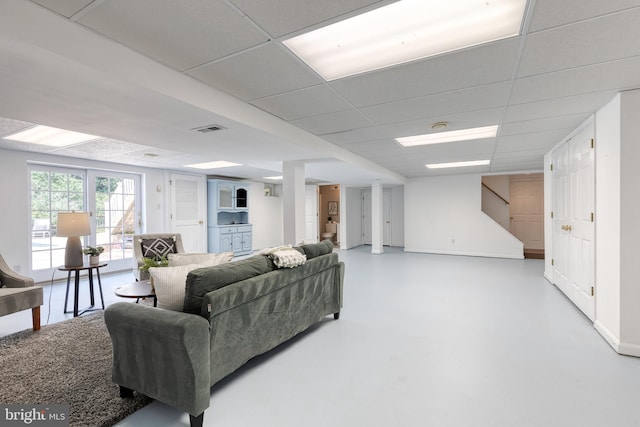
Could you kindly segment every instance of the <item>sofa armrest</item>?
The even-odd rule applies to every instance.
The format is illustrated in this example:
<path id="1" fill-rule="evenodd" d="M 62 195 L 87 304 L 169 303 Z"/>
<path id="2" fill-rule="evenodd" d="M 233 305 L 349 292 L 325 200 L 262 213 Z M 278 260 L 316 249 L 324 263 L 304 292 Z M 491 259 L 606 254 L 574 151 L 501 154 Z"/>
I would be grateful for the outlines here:
<path id="1" fill-rule="evenodd" d="M 112 341 L 113 355 L 112 380 L 117 384 L 138 392 L 194 415 L 200 415 L 209 405 L 210 400 L 209 331 L 209 323 L 203 318 L 197 315 L 167 310 L 130 303 L 118 302 L 106 308 L 104 318 Z"/>

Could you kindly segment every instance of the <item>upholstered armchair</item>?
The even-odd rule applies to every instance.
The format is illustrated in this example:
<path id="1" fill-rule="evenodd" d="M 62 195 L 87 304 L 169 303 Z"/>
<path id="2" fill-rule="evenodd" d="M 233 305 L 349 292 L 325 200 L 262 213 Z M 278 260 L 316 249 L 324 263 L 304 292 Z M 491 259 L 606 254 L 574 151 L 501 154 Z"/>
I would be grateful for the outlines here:
<path id="1" fill-rule="evenodd" d="M 43 303 L 43 289 L 39 286 L 34 286 L 33 279 L 14 272 L 0 255 L 0 317 L 5 315 L 32 308 L 32 318 L 33 330 L 40 330 L 40 307 Z"/>
<path id="2" fill-rule="evenodd" d="M 137 280 L 149 280 L 149 272 L 139 270 L 144 264 L 144 258 L 152 258 L 158 260 L 164 257 L 166 258 L 169 253 L 185 253 L 182 240 L 180 233 L 155 233 L 153 234 L 141 234 L 133 236 L 134 261 L 133 274 Z"/>

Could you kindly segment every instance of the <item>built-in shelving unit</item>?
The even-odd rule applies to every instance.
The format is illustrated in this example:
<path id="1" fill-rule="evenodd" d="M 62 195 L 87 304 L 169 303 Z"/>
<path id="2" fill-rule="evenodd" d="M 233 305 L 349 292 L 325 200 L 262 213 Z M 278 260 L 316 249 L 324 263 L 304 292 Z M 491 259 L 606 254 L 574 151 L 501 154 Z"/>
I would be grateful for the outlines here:
<path id="1" fill-rule="evenodd" d="M 209 179 L 207 183 L 208 191 L 208 220 L 209 224 L 208 237 L 208 251 L 213 253 L 228 252 L 232 251 L 236 255 L 250 254 L 252 250 L 252 227 L 249 221 L 249 185 L 241 182 L 215 179 Z"/>

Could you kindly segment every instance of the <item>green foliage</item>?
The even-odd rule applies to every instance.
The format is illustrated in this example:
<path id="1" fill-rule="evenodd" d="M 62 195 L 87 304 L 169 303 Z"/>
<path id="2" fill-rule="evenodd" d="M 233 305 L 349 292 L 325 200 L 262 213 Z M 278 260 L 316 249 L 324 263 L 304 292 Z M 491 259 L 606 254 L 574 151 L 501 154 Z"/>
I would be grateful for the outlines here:
<path id="1" fill-rule="evenodd" d="M 163 257 L 158 260 L 152 258 L 148 258 L 146 257 L 145 256 L 143 265 L 139 269 L 144 272 L 148 272 L 149 268 L 154 267 L 167 267 L 169 266 L 169 262 L 167 258 Z"/>
<path id="2" fill-rule="evenodd" d="M 82 250 L 84 254 L 87 255 L 93 256 L 98 255 L 104 252 L 104 247 L 100 246 L 95 247 L 89 246 Z"/>

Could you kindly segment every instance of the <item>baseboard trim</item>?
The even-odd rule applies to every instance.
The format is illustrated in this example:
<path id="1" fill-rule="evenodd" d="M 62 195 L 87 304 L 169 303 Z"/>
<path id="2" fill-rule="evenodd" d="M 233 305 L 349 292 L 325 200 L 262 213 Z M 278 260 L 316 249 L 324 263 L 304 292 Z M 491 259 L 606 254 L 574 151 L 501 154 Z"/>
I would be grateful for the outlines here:
<path id="1" fill-rule="evenodd" d="M 553 276 L 545 271 L 543 275 L 544 278 L 551 284 L 553 284 Z"/>
<path id="2" fill-rule="evenodd" d="M 405 252 L 422 253 L 434 254 L 445 255 L 468 256 L 481 257 L 500 258 L 515 259 L 524 259 L 524 256 L 522 254 L 518 255 L 512 254 L 500 254 L 480 252 L 453 251 L 431 250 L 415 248 L 409 248 L 405 247 Z"/>
<path id="3" fill-rule="evenodd" d="M 606 328 L 600 321 L 596 320 L 593 325 L 596 330 L 605 340 L 616 352 L 620 353 L 619 349 L 620 343 L 617 337 Z"/>

